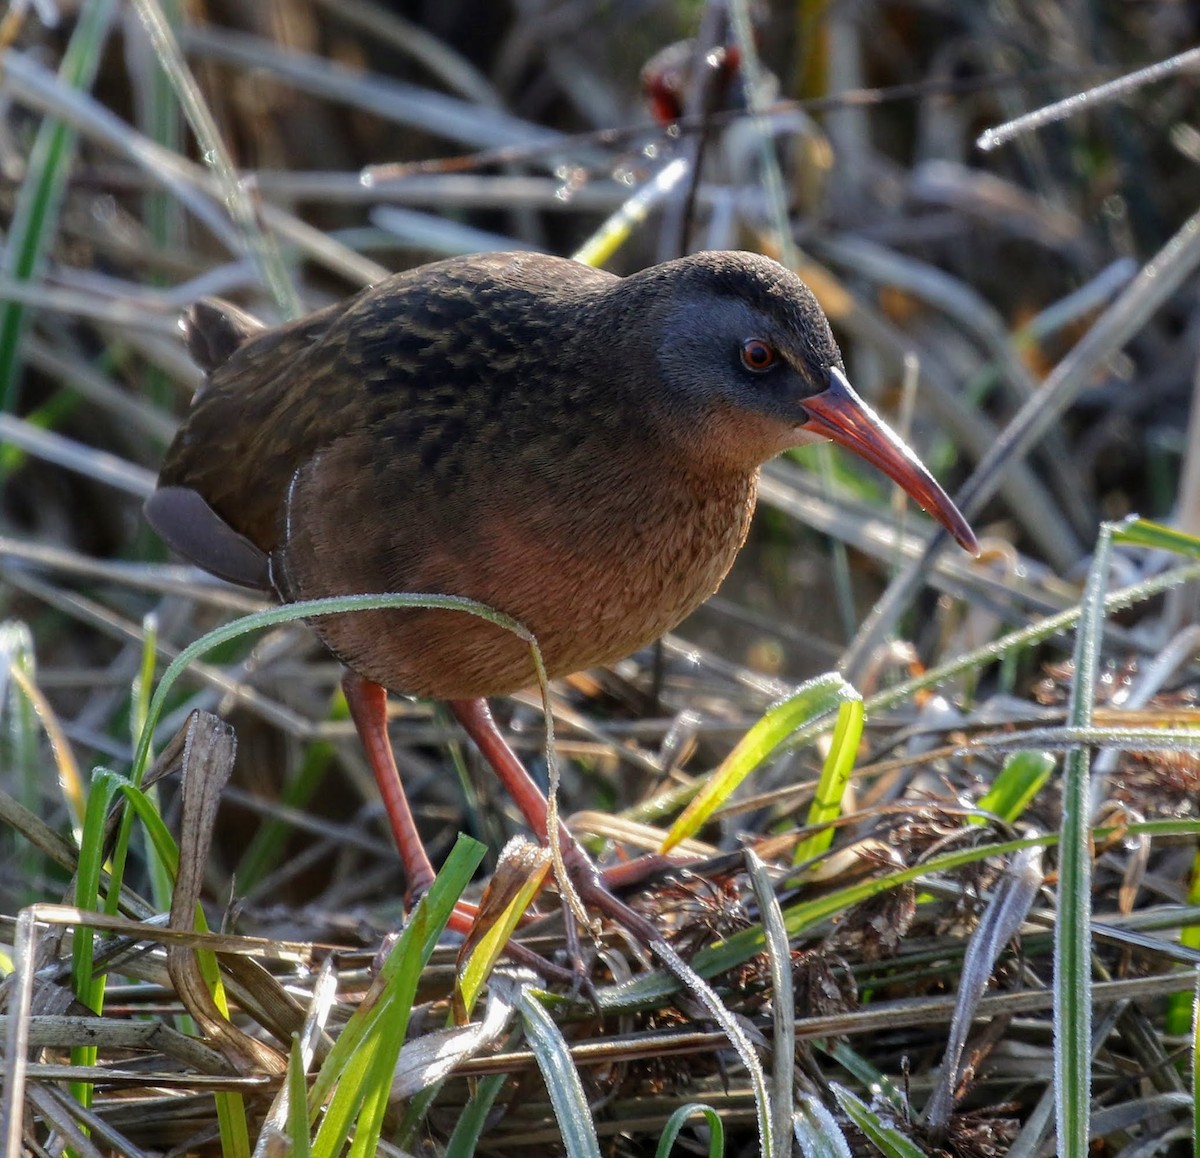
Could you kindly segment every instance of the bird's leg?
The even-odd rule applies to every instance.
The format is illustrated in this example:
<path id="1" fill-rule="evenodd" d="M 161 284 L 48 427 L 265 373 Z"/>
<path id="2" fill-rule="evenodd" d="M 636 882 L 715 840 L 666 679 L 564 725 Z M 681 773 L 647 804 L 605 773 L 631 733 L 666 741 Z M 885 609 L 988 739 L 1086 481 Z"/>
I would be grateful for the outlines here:
<path id="1" fill-rule="evenodd" d="M 547 801 L 497 727 L 484 699 L 450 701 L 451 710 L 480 750 L 520 809 L 528 824 L 541 841 L 547 839 L 548 815 Z M 652 951 L 688 988 L 694 983 L 677 969 L 676 956 L 660 931 L 648 920 L 617 897 L 587 855 L 561 823 L 559 834 L 564 863 L 584 908 L 592 907 L 619 925 L 646 949 Z M 654 857 L 648 861 L 658 862 L 662 858 Z M 582 966 L 577 954 L 574 959 Z M 566 915 L 570 926 L 570 912 Z"/>
<path id="2" fill-rule="evenodd" d="M 407 898 L 411 905 L 433 884 L 435 874 L 418 831 L 402 785 L 387 731 L 386 704 L 387 692 L 382 686 L 347 670 L 342 679 L 343 692 L 381 794 L 407 878 Z M 577 984 L 578 978 L 574 972 L 547 961 L 523 946 L 511 944 L 504 950 L 508 956 L 550 978 Z M 448 927 L 465 936 L 471 933 L 478 913 L 477 906 L 460 900 L 447 923 Z M 395 935 L 385 940 L 377 961 L 382 962 Z M 536 794 L 537 790 L 522 768 L 525 780 Z M 495 726 L 484 704 L 484 713 L 493 730 Z M 540 835 L 544 837 L 545 823 L 543 818 Z M 509 757 L 520 766 L 509 749 Z"/>
<path id="3" fill-rule="evenodd" d="M 545 842 L 548 835 L 548 802 L 498 728 L 484 699 L 450 701 L 451 710 L 497 775 L 538 839 Z M 672 864 L 672 859 L 652 854 L 626 865 L 601 873 L 568 830 L 559 823 L 559 839 L 564 865 L 585 909 L 589 903 L 618 922 L 649 948 L 651 934 L 660 939 L 650 923 L 633 912 L 612 893 L 611 886 L 635 883 L 652 872 Z"/>
<path id="4" fill-rule="evenodd" d="M 408 880 L 408 898 L 419 896 L 433 883 L 433 869 L 413 819 L 388 738 L 388 692 L 378 684 L 348 671 L 342 678 L 342 689 L 384 804 Z M 539 840 L 546 841 L 548 813 L 546 799 L 496 725 L 485 700 L 450 700 L 450 709 L 497 775 Z M 588 856 L 564 826 L 559 824 L 558 837 L 565 867 L 582 901 L 623 926 L 649 949 L 663 939 L 653 925 L 614 896 Z M 523 964 L 531 964 L 549 976 L 579 977 L 539 958 L 522 947 L 509 945 L 508 953 Z M 468 935 L 474 921 L 476 907 L 459 902 L 449 927 Z"/>
<path id="5" fill-rule="evenodd" d="M 407 894 L 410 900 L 423 894 L 433 882 L 435 874 L 417 828 L 402 785 L 387 731 L 386 689 L 348 670 L 343 674 L 342 689 L 383 801 L 407 877 Z"/>
<path id="6" fill-rule="evenodd" d="M 496 773 L 537 838 L 543 842 L 547 841 L 548 801 L 496 726 L 485 699 L 449 701 L 450 709 Z M 604 889 L 634 885 L 655 872 L 679 867 L 680 862 L 677 856 L 649 853 L 623 864 L 612 866 L 599 872 L 568 830 L 560 822 L 559 839 L 565 864 L 580 892 L 586 894 L 594 884 Z"/>
<path id="7" fill-rule="evenodd" d="M 496 726 L 485 698 L 448 701 L 452 712 L 496 774 L 537 838 L 544 843 L 548 837 L 548 801 Z M 558 839 L 565 864 L 574 881 L 577 876 L 596 875 L 590 860 L 564 826 L 559 823 Z"/>

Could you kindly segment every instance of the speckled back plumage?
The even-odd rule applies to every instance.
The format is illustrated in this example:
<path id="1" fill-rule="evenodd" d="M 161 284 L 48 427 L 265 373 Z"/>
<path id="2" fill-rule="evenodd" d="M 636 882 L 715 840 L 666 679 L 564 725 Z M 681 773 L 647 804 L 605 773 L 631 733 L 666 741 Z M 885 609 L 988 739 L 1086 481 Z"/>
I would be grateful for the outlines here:
<path id="1" fill-rule="evenodd" d="M 745 537 L 755 500 L 758 464 L 782 447 L 779 422 L 741 412 L 701 386 L 668 390 L 663 378 L 674 373 L 660 338 L 682 297 L 761 302 L 811 350 L 814 367 L 840 361 L 822 314 L 797 280 L 767 259 L 738 254 L 701 254 L 623 280 L 560 258 L 507 254 L 450 260 L 403 274 L 299 322 L 250 336 L 212 369 L 164 463 L 159 486 L 194 489 L 226 524 L 270 556 L 271 580 L 283 600 L 385 590 L 465 595 L 510 614 L 536 634 L 551 676 L 621 658 L 671 628 L 716 588 Z M 319 619 L 313 629 L 351 669 L 396 692 L 457 699 L 511 692 L 533 681 L 527 645 L 481 620 L 450 611 L 388 611 Z M 213 331 L 222 310 L 194 311 L 192 343 L 212 363 L 237 340 Z"/>

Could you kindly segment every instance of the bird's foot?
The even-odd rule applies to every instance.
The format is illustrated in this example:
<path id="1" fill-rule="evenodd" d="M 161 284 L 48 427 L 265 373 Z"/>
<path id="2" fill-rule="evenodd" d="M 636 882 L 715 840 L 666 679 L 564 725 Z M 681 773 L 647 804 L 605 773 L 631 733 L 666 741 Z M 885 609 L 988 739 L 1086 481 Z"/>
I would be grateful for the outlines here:
<path id="1" fill-rule="evenodd" d="M 630 935 L 637 944 L 647 951 L 654 952 L 657 945 L 664 942 L 663 934 L 646 918 L 637 912 L 613 892 L 613 888 L 605 874 L 598 871 L 593 867 L 590 874 L 574 883 L 579 900 L 587 912 L 595 912 L 612 921 Z"/>

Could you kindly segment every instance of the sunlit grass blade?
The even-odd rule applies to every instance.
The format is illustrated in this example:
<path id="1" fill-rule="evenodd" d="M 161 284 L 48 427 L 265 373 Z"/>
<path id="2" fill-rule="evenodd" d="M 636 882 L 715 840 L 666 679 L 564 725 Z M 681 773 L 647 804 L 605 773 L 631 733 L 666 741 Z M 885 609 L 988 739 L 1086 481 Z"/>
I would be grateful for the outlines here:
<path id="1" fill-rule="evenodd" d="M 747 776 L 758 767 L 787 739 L 796 744 L 803 741 L 805 730 L 820 722 L 843 703 L 861 699 L 858 692 L 836 673 L 828 673 L 805 683 L 792 695 L 774 705 L 753 725 L 672 826 L 660 848 L 665 852 L 696 833 Z"/>
<path id="2" fill-rule="evenodd" d="M 112 802 L 124 779 L 109 771 L 99 768 L 94 775 L 88 798 L 80 840 L 78 865 L 75 878 L 75 905 L 85 911 L 100 911 L 100 881 L 104 866 L 105 827 Z M 94 982 L 92 976 L 94 948 L 91 930 L 79 929 L 73 943 L 73 971 L 76 996 L 90 1011 L 100 1012 L 102 1008 L 103 990 L 102 978 Z"/>
<path id="3" fill-rule="evenodd" d="M 688 174 L 688 163 L 682 158 L 675 158 L 662 167 L 660 171 L 631 195 L 593 234 L 572 256 L 575 261 L 594 266 L 602 266 L 630 237 L 635 227 L 643 222 L 649 214 L 679 183 Z"/>
<path id="4" fill-rule="evenodd" d="M 977 806 L 980 812 L 991 814 L 1010 824 L 1018 819 L 1049 779 L 1058 763 L 1054 753 L 1043 751 L 1023 751 L 1011 754 L 1005 761 L 1001 770 L 986 793 L 979 799 Z M 984 815 L 974 815 L 969 818 L 970 823 L 978 825 L 986 823 Z"/>
<path id="5" fill-rule="evenodd" d="M 528 870 L 507 902 L 498 914 L 485 916 L 484 907 L 480 912 L 480 920 L 486 919 L 492 921 L 486 930 L 476 938 L 457 982 L 454 1005 L 456 1014 L 466 1021 L 492 970 L 521 919 L 542 887 L 551 868 L 550 858 L 546 850 L 537 849 L 541 855 L 536 858 L 522 858 L 522 863 Z M 494 879 L 488 889 L 496 887 Z"/>
<path id="6" fill-rule="evenodd" d="M 1092 847 L 1090 837 L 1090 749 L 1078 745 L 1064 758 L 1059 856 L 1058 913 L 1054 933 L 1054 1053 L 1057 1144 L 1063 1158 L 1085 1158 L 1089 1152 L 1092 1030 Z M 1096 696 L 1096 683 L 1105 616 L 1104 606 L 1114 525 L 1102 524 L 1083 595 L 1073 660 L 1074 672 L 1067 707 L 1067 726 L 1090 727 Z"/>
<path id="7" fill-rule="evenodd" d="M 829 752 L 825 760 L 807 820 L 807 827 L 820 829 L 798 844 L 793 856 L 793 864 L 799 864 L 822 856 L 831 845 L 834 834 L 831 824 L 840 816 L 842 801 L 854 764 L 863 731 L 864 711 L 861 699 L 851 699 L 841 704 Z"/>
<path id="8" fill-rule="evenodd" d="M 308 1158 L 311 1153 L 309 1124 L 307 1109 L 307 1089 L 304 1059 L 300 1041 L 297 1036 L 292 1042 L 287 1072 L 288 1096 L 289 1100 L 287 1117 L 290 1149 L 290 1158 Z"/>
<path id="9" fill-rule="evenodd" d="M 1118 545 L 1136 546 L 1166 551 L 1192 558 L 1200 558 L 1200 538 L 1146 519 L 1137 518 L 1115 526 L 1112 531 L 1112 541 Z"/>
<path id="10" fill-rule="evenodd" d="M 142 619 L 142 653 L 138 673 L 133 682 L 131 714 L 131 741 L 136 743 L 145 725 L 153 689 L 153 682 L 156 665 L 158 638 L 158 624 L 156 615 L 150 613 Z"/>
<path id="11" fill-rule="evenodd" d="M 815 1095 L 800 1092 L 796 1098 L 797 1107 L 792 1116 L 793 1134 L 803 1158 L 851 1158 L 852 1153 L 844 1134 L 836 1119 Z"/>
<path id="12" fill-rule="evenodd" d="M 312 1147 L 314 1158 L 335 1158 L 353 1135 L 352 1154 L 374 1154 L 391 1088 L 391 1080 L 403 1040 L 420 976 L 461 894 L 486 851 L 481 843 L 461 835 L 427 894 L 423 895 L 380 971 L 374 999 L 364 1002 L 350 1019 L 327 1056 L 310 1089 L 308 1100 L 310 1121 L 330 1099 Z"/>
<path id="13" fill-rule="evenodd" d="M 216 1109 L 221 1147 L 222 1158 L 249 1158 L 252 1152 L 249 1135 L 248 1114 L 244 1099 L 240 1094 L 229 1091 L 216 1091 L 213 1096 Z"/>
<path id="14" fill-rule="evenodd" d="M 1165 1031 L 1168 1035 L 1179 1036 L 1196 1031 L 1194 1022 L 1196 1011 L 1193 1000 L 1183 993 L 1167 997 L 1167 1009 L 1164 1021 Z M 1192 907 L 1200 907 L 1200 850 L 1193 858 L 1186 904 Z M 1190 924 L 1180 928 L 1180 944 L 1195 950 L 1200 950 L 1200 925 Z"/>

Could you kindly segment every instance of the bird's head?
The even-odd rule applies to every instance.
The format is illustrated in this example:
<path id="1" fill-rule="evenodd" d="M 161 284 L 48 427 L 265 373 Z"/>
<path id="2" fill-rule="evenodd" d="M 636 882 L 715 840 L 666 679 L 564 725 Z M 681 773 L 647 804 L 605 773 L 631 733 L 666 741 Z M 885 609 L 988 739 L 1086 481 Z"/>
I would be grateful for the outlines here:
<path id="1" fill-rule="evenodd" d="M 748 470 L 788 448 L 827 438 L 847 448 L 894 480 L 968 551 L 977 551 L 975 538 L 959 511 L 914 453 L 851 388 L 827 319 L 815 297 L 800 279 L 773 260 L 747 252 L 707 252 L 659 265 L 627 280 L 642 280 L 643 333 L 651 333 L 657 376 L 666 387 L 666 413 L 672 426 L 690 440 L 696 452 Z"/>

